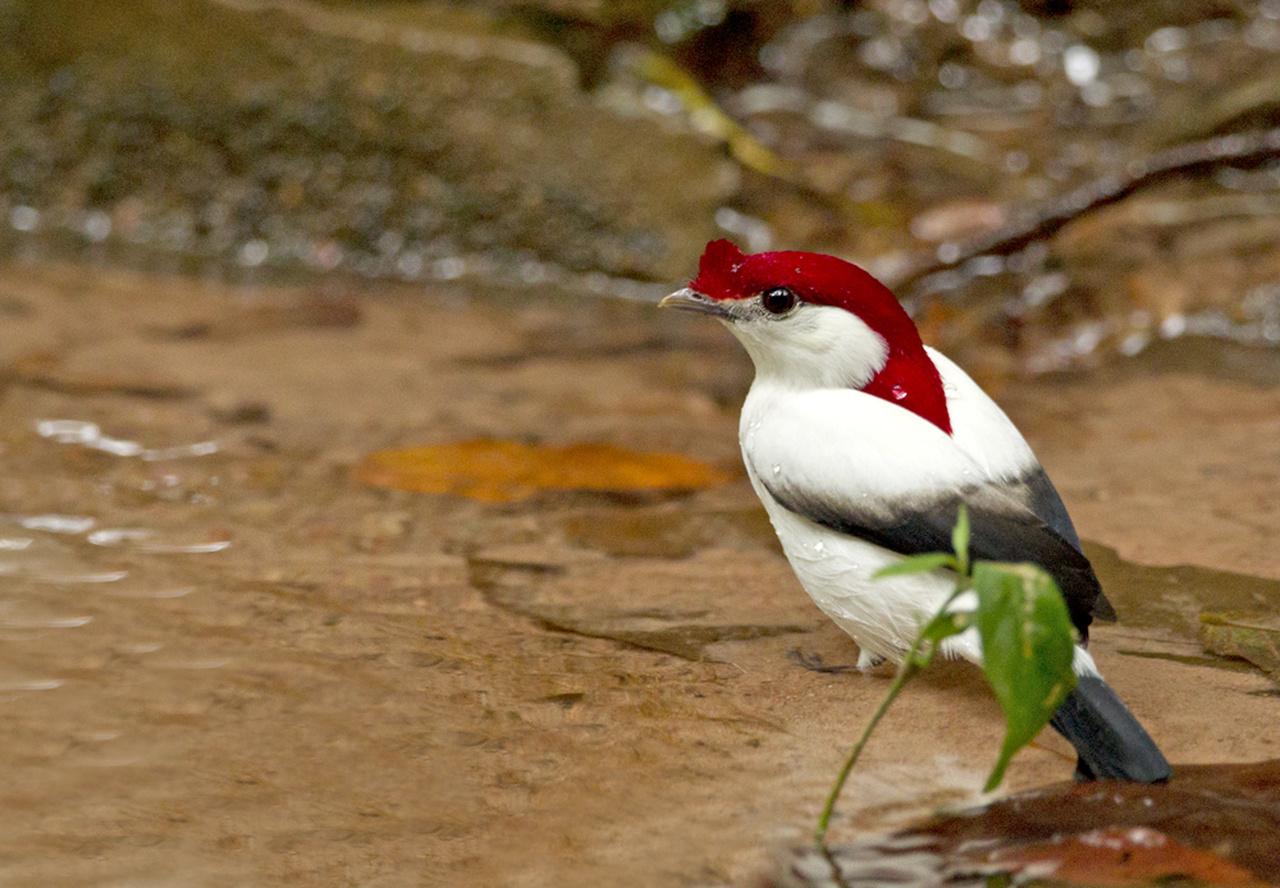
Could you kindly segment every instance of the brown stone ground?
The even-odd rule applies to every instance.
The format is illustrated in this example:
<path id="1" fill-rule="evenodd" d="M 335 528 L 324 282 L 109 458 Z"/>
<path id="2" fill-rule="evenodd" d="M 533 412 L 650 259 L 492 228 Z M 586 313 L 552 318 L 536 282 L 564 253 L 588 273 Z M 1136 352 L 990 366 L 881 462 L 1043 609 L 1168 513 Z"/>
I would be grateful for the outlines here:
<path id="1" fill-rule="evenodd" d="M 736 409 L 750 370 L 723 330 L 639 306 L 540 293 L 418 292 L 353 284 L 253 288 L 85 267 L 10 264 L 0 272 L 0 698 L 3 702 L 0 879 L 6 885 L 752 885 L 768 867 L 769 849 L 809 829 L 844 749 L 886 687 L 884 676 L 822 676 L 797 667 L 786 655 L 793 648 L 847 664 L 857 651 L 806 599 L 777 550 L 736 461 Z M 1012 383 L 999 393 L 1054 475 L 1084 537 L 1111 549 L 1102 576 L 1126 621 L 1095 632 L 1099 664 L 1175 762 L 1238 762 L 1280 756 L 1274 728 L 1280 702 L 1257 672 L 1204 658 L 1189 628 L 1201 606 L 1219 604 L 1212 572 L 1150 601 L 1124 591 L 1166 576 L 1136 565 L 1190 564 L 1280 579 L 1280 390 L 1139 364 L 1126 372 L 1058 382 Z M 733 472 L 731 483 L 680 498 L 556 494 L 506 506 L 367 488 L 351 472 L 367 451 L 491 436 L 555 444 L 596 441 L 693 456 Z M 846 793 L 835 838 L 900 823 L 938 805 L 974 801 L 1002 733 L 997 711 L 975 672 L 950 664 L 922 679 L 891 713 Z M 1062 742 L 1047 735 L 1011 767 L 1008 789 L 1066 778 L 1073 765 Z M 61 429 L 66 444 L 38 434 L 37 422 L 54 418 L 99 424 Z M 160 452 L 212 440 L 216 454 Z"/>

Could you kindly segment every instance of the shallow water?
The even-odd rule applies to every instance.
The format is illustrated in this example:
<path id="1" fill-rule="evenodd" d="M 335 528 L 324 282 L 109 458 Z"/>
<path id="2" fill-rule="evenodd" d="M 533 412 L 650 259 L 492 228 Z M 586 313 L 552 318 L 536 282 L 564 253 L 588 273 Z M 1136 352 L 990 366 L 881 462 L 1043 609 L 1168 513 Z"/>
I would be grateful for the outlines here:
<path id="1" fill-rule="evenodd" d="M 868 839 L 823 853 L 802 847 L 780 860 L 774 884 L 791 888 L 864 884 L 986 886 L 994 884 L 1078 884 L 1096 886 L 1184 883 L 1216 885 L 1273 885 L 1280 873 L 1280 759 L 1251 765 L 1183 767 L 1171 784 L 1152 786 L 1132 784 L 1060 784 L 1018 794 L 983 807 L 942 814 L 892 836 Z"/>
<path id="2" fill-rule="evenodd" d="M 1280 610 L 1280 580 L 1188 565 L 1152 567 L 1133 563 L 1118 557 L 1115 551 L 1100 545 L 1086 543 L 1085 550 L 1112 602 L 1123 615 L 1125 624 L 1137 627 L 1162 627 L 1187 637 L 1195 637 L 1199 634 L 1201 613 L 1228 611 L 1274 613 Z"/>
<path id="3" fill-rule="evenodd" d="M 721 331 L 632 306 L 564 295 L 536 303 L 441 287 L 429 299 L 385 285 L 233 286 L 103 268 L 9 263 L 0 274 L 3 297 L 23 308 L 8 324 L 0 419 L 0 669 L 8 826 L 0 837 L 0 873 L 6 883 L 468 884 L 739 883 L 767 869 L 767 848 L 810 822 L 847 739 L 884 688 L 877 677 L 815 675 L 795 665 L 791 650 L 846 664 L 855 653 L 797 589 L 737 466 L 736 409 L 749 369 Z M 1009 386 L 1001 397 L 1028 430 L 1090 540 L 1123 621 L 1095 634 L 1098 661 L 1176 761 L 1245 761 L 1274 755 L 1272 685 L 1257 672 L 1218 669 L 1187 630 L 1198 609 L 1272 594 L 1280 566 L 1260 543 L 1269 536 L 1276 394 L 1253 385 L 1167 371 L 1115 380 L 1101 399 L 1089 379 Z M 355 470 L 370 451 L 488 436 L 551 444 L 596 441 L 702 459 L 728 473 L 728 483 L 688 495 L 542 494 L 525 503 L 494 504 L 364 487 Z M 846 798 L 836 830 L 887 828 L 933 808 L 974 801 L 1000 730 L 995 710 L 976 675 L 952 665 L 924 680 L 891 715 Z M 1071 759 L 1053 737 L 1014 762 L 1012 789 L 1068 777 Z M 1216 495 L 1248 504 L 1257 527 L 1214 536 Z M 354 307 L 333 324 L 332 300 Z"/>

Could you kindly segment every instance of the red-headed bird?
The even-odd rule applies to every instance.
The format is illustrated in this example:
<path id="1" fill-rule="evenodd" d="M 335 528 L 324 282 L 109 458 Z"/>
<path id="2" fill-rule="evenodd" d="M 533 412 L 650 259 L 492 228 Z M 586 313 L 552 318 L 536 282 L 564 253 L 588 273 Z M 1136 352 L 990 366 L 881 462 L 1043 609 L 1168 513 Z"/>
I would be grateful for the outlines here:
<path id="1" fill-rule="evenodd" d="M 1057 581 L 1081 640 L 1074 653 L 1078 684 L 1050 721 L 1077 749 L 1079 779 L 1113 778 L 1152 782 L 1167 780 L 1172 771 L 1158 747 L 1099 674 L 1086 646 L 1092 618 L 1115 619 L 1059 495 L 1022 435 L 995 402 L 959 366 L 922 342 L 915 325 L 893 294 L 861 268 L 830 255 L 785 251 L 746 255 L 726 240 L 709 243 L 690 286 L 663 298 L 661 306 L 708 314 L 722 321 L 746 348 L 757 371 L 741 412 L 739 439 L 746 470 L 798 579 L 816 604 L 859 644 L 862 669 L 885 659 L 900 663 L 921 627 L 950 595 L 954 581 L 943 571 L 874 580 L 873 574 L 909 555 L 950 550 L 950 533 L 962 501 L 970 511 L 972 559 L 1036 562 Z M 975 629 L 945 641 L 942 652 L 981 664 L 982 650 Z"/>

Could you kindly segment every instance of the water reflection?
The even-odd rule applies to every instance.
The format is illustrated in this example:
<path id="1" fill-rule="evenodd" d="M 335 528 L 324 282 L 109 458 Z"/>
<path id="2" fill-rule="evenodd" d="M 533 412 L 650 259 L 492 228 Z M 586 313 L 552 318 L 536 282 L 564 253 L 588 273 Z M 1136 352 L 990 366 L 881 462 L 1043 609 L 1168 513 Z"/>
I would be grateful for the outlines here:
<path id="1" fill-rule="evenodd" d="M 72 444 L 122 457 L 136 457 L 148 462 L 155 462 L 211 455 L 218 452 L 218 444 L 214 441 L 200 441 L 192 444 L 159 448 L 148 448 L 134 441 L 112 437 L 104 433 L 96 423 L 67 419 L 41 419 L 36 424 L 36 431 L 40 436 L 62 444 Z"/>
<path id="2" fill-rule="evenodd" d="M 86 538 L 91 545 L 107 547 L 124 546 L 139 552 L 162 554 L 203 554 L 221 552 L 231 546 L 231 541 L 227 539 L 198 542 L 186 542 L 167 540 L 160 536 L 154 531 L 142 528 L 106 528 L 90 533 Z"/>

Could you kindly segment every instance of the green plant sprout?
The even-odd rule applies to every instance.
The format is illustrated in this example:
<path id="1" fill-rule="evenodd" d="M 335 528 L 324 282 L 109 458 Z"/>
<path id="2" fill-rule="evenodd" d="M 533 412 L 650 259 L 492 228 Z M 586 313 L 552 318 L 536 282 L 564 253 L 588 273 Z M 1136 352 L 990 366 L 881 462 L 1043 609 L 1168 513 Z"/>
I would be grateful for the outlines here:
<path id="1" fill-rule="evenodd" d="M 892 684 L 843 763 L 820 814 L 815 833 L 816 844 L 823 847 L 835 805 L 871 734 L 908 682 L 930 663 L 944 640 L 976 626 L 981 641 L 984 673 L 1006 717 L 1006 731 L 999 755 L 983 790 L 989 792 L 998 787 L 1013 756 L 1035 738 L 1077 682 L 1073 668 L 1075 635 L 1065 602 L 1055 582 L 1041 567 L 1029 563 L 969 562 L 970 519 L 966 507 L 961 503 L 952 535 L 953 554 L 931 553 L 912 556 L 877 572 L 876 579 L 950 569 L 956 574 L 955 586 L 948 598 L 917 635 L 897 671 Z M 950 610 L 957 598 L 971 588 L 977 596 L 977 608 L 971 611 Z"/>

